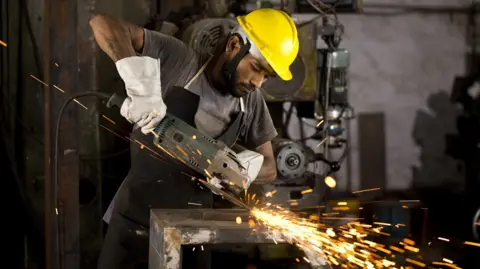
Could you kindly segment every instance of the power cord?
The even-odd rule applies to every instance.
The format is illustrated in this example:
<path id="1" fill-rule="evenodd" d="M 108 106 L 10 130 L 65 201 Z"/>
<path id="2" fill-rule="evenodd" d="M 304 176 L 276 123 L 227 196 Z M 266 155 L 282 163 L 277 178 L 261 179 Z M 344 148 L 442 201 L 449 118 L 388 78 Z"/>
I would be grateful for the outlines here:
<path id="1" fill-rule="evenodd" d="M 62 268 L 63 262 L 63 253 L 60 249 L 60 218 L 57 216 L 63 216 L 63 211 L 60 207 L 60 202 L 58 198 L 59 185 L 58 170 L 59 141 L 60 129 L 63 114 L 67 106 L 73 101 L 78 98 L 93 96 L 97 97 L 102 100 L 110 101 L 112 95 L 96 91 L 87 91 L 85 92 L 79 93 L 72 96 L 65 101 L 60 110 L 57 121 L 55 132 L 54 151 L 55 149 L 54 156 L 54 202 L 56 214 L 55 215 L 55 225 L 56 223 L 55 235 L 56 243 L 59 251 L 58 260 L 58 268 Z"/>

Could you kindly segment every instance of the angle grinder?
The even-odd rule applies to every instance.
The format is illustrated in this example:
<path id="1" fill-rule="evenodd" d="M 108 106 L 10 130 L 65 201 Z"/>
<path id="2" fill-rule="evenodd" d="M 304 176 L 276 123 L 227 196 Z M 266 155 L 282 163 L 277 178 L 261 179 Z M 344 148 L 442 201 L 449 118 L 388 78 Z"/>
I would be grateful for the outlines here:
<path id="1" fill-rule="evenodd" d="M 158 125 L 153 129 L 153 144 L 169 156 L 179 161 L 197 172 L 206 176 L 207 180 L 200 180 L 200 182 L 214 192 L 222 196 L 226 199 L 239 206 L 249 208 L 238 198 L 243 195 L 245 191 L 244 187 L 248 179 L 246 175 L 245 170 L 234 151 L 229 148 L 225 143 L 216 140 L 208 136 L 176 117 L 167 113 Z M 107 102 L 107 107 L 121 107 L 126 97 L 119 93 L 114 93 Z M 210 184 L 208 179 L 212 179 L 214 177 L 218 177 L 222 179 L 222 189 Z"/>

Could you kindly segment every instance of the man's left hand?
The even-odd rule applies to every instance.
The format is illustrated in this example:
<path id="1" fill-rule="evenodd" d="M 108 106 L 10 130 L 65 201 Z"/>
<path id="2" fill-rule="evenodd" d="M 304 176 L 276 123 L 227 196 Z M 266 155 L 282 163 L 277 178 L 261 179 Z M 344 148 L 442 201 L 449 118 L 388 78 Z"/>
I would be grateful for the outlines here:
<path id="1" fill-rule="evenodd" d="M 245 150 L 237 154 L 237 157 L 241 164 L 245 169 L 246 170 L 242 171 L 247 178 L 247 181 L 244 187 L 246 191 L 252 183 L 257 177 L 263 164 L 264 158 L 264 156 L 260 153 L 248 150 Z"/>

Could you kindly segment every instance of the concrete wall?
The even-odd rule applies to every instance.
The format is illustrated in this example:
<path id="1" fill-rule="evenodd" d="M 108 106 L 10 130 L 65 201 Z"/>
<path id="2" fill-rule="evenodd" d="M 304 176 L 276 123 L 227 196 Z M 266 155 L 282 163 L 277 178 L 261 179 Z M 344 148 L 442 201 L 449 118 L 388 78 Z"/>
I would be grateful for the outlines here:
<path id="1" fill-rule="evenodd" d="M 387 190 L 405 190 L 410 188 L 447 186 L 456 190 L 461 190 L 463 186 L 461 168 L 457 162 L 444 154 L 445 146 L 444 134 L 455 133 L 455 118 L 459 109 L 449 104 L 448 100 L 454 77 L 465 73 L 467 15 L 458 13 L 450 14 L 438 11 L 422 13 L 396 9 L 373 9 L 368 7 L 373 1 L 365 0 L 365 15 L 339 15 L 340 21 L 346 27 L 342 46 L 351 52 L 350 100 L 357 113 L 382 112 L 385 116 L 387 183 Z M 351 171 L 351 190 L 360 189 L 358 125 L 354 119 L 351 123 L 352 136 L 350 157 Z M 472 2 L 468 0 L 433 1 L 421 0 L 410 1 L 374 1 L 382 5 L 390 3 L 402 5 L 427 6 L 434 8 L 451 7 L 464 7 Z M 345 167 L 337 176 L 339 189 L 345 189 L 347 185 Z M 298 15 L 303 20 L 311 19 L 315 15 Z M 293 133 L 298 127 L 298 122 L 290 128 Z M 319 47 L 323 45 L 319 40 Z"/>

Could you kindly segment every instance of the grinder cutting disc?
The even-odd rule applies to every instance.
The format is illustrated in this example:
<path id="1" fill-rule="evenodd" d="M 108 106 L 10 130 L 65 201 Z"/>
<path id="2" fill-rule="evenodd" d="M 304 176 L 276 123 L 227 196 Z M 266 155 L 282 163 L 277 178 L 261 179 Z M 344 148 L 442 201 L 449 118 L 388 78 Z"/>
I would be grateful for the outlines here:
<path id="1" fill-rule="evenodd" d="M 231 194 L 221 189 L 220 189 L 204 180 L 200 179 L 197 180 L 212 191 L 222 196 L 229 201 L 238 206 L 248 210 L 251 210 L 251 208 L 246 204 Z"/>

